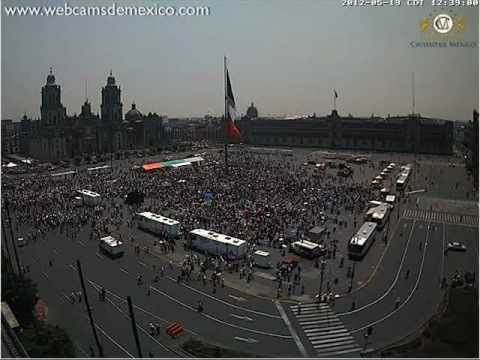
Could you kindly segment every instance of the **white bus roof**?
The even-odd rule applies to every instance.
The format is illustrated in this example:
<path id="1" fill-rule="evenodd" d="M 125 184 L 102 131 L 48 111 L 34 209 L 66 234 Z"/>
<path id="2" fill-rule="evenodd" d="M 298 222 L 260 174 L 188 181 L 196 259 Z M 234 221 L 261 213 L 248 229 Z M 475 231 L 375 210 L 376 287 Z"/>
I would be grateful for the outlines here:
<path id="1" fill-rule="evenodd" d="M 389 202 L 395 202 L 396 196 L 394 195 L 387 195 L 386 197 L 386 201 Z"/>
<path id="2" fill-rule="evenodd" d="M 409 176 L 407 176 L 403 174 L 397 179 L 396 183 L 399 184 L 404 184 L 406 181 L 408 177 Z"/>
<path id="3" fill-rule="evenodd" d="M 245 242 L 247 241 L 236 238 L 217 233 L 203 229 L 195 229 L 189 232 L 192 234 L 197 235 L 207 239 L 234 246 L 238 247 L 243 245 L 247 243 Z"/>
<path id="4" fill-rule="evenodd" d="M 192 157 L 183 159 L 183 161 L 191 163 L 194 163 L 204 161 L 204 158 L 203 158 L 199 156 L 194 156 L 196 157 Z"/>
<path id="5" fill-rule="evenodd" d="M 253 253 L 256 255 L 263 256 L 267 257 L 265 256 L 270 256 L 270 253 L 265 251 L 259 250 L 258 250 Z"/>
<path id="6" fill-rule="evenodd" d="M 360 228 L 356 234 L 354 235 L 350 241 L 350 244 L 355 245 L 363 246 L 371 235 L 375 230 L 377 226 L 377 224 L 373 222 L 365 222 Z"/>
<path id="7" fill-rule="evenodd" d="M 299 241 L 293 242 L 293 245 L 305 248 L 309 250 L 313 250 L 317 248 L 321 248 L 319 244 L 304 240 L 303 241 Z"/>
<path id="8" fill-rule="evenodd" d="M 110 168 L 110 166 L 108 165 L 105 165 L 96 167 L 88 168 L 87 167 L 87 171 L 93 171 L 105 169 Z"/>
<path id="9" fill-rule="evenodd" d="M 150 220 L 151 220 L 165 224 L 170 225 L 175 225 L 179 224 L 179 222 L 175 220 L 167 218 L 163 216 L 150 212 L 141 212 L 143 213 L 138 213 L 139 216 L 142 216 Z"/>
<path id="10" fill-rule="evenodd" d="M 77 173 L 77 171 L 72 171 L 74 170 L 70 171 L 69 171 L 57 173 L 52 173 L 51 176 L 54 177 L 61 176 L 72 175 Z"/>
<path id="11" fill-rule="evenodd" d="M 111 236 L 107 236 L 100 239 L 100 240 L 108 245 L 108 246 L 113 247 L 119 246 L 123 245 L 123 242 L 120 241 Z"/>
<path id="12" fill-rule="evenodd" d="M 77 192 L 82 194 L 85 195 L 92 197 L 100 197 L 100 194 L 94 192 L 89 190 L 78 190 Z"/>

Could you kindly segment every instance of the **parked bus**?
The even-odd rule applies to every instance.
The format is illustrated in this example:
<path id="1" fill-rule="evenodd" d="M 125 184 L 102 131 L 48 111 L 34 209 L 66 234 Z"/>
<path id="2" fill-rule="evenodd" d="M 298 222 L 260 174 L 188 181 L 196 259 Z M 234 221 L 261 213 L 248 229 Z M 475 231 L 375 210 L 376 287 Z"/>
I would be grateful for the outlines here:
<path id="1" fill-rule="evenodd" d="M 101 198 L 100 194 L 94 192 L 89 190 L 78 190 L 77 192 L 81 195 L 83 202 L 83 204 L 90 206 L 95 206 L 99 204 L 101 200 Z"/>
<path id="2" fill-rule="evenodd" d="M 348 245 L 348 253 L 351 258 L 362 258 L 367 252 L 375 240 L 377 232 L 376 231 L 377 224 L 373 222 L 365 222 L 360 228 L 356 234 L 352 237 Z"/>
<path id="3" fill-rule="evenodd" d="M 170 236 L 175 237 L 179 236 L 180 232 L 180 222 L 164 217 L 160 215 L 149 212 L 143 212 L 137 214 L 138 223 L 137 223 L 139 228 L 149 231 L 156 234 L 160 234 L 165 233 Z"/>
<path id="4" fill-rule="evenodd" d="M 62 180 L 67 179 L 73 177 L 77 174 L 77 171 L 65 171 L 67 172 L 53 173 L 51 175 L 52 179 L 55 180 Z"/>
<path id="5" fill-rule="evenodd" d="M 100 239 L 99 247 L 100 251 L 101 251 L 106 254 L 113 258 L 122 256 L 124 252 L 124 245 L 122 241 L 118 240 L 111 236 L 107 236 Z"/>
<path id="6" fill-rule="evenodd" d="M 100 174 L 109 173 L 111 168 L 110 167 L 109 165 L 102 165 L 104 166 L 100 166 L 89 168 L 87 168 L 87 173 L 90 175 Z"/>
<path id="7" fill-rule="evenodd" d="M 304 240 L 302 241 L 297 241 L 292 243 L 291 248 L 292 252 L 293 252 L 298 255 L 306 258 L 311 259 L 315 258 L 319 256 L 323 253 L 325 249 L 323 245 L 319 245 L 319 244 Z"/>
<path id="8" fill-rule="evenodd" d="M 189 234 L 192 248 L 209 253 L 214 255 L 226 257 L 228 259 L 238 259 L 244 257 L 247 251 L 247 241 L 217 233 L 203 229 L 193 229 Z"/>
<path id="9" fill-rule="evenodd" d="M 369 209 L 366 214 L 365 219 L 367 221 L 375 222 L 376 223 L 379 230 L 383 229 L 384 226 L 388 220 L 388 219 L 390 215 L 391 205 L 386 203 L 380 202 L 380 204 Z"/>

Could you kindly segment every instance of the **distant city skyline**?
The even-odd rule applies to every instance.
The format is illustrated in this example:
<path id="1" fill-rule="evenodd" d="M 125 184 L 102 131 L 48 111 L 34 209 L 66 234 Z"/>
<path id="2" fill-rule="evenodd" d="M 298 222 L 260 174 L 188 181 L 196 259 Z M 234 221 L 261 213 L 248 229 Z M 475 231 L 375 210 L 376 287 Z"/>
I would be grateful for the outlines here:
<path id="1" fill-rule="evenodd" d="M 288 1 L 223 2 L 213 1 L 171 1 L 168 5 L 210 6 L 211 14 L 205 17 L 52 17 L 6 16 L 3 7 L 13 5 L 46 5 L 44 1 L 2 1 L 2 119 L 20 120 L 24 113 L 33 118 L 40 117 L 40 92 L 51 66 L 62 91 L 62 102 L 69 115 L 78 114 L 85 99 L 85 82 L 87 82 L 87 96 L 95 113 L 100 113 L 101 90 L 111 69 L 121 89 L 124 114 L 134 102 L 141 113 L 155 112 L 170 117 L 197 117 L 223 114 L 223 56 L 227 55 L 229 70 L 238 111 L 243 114 L 252 101 L 256 104 L 260 115 L 327 115 L 333 108 L 333 88 L 338 92 L 337 109 L 340 115 L 368 116 L 406 115 L 412 111 L 411 72 L 415 72 L 416 96 L 416 112 L 426 117 L 466 121 L 472 119 L 472 110 L 478 107 L 478 48 L 413 48 L 409 43 L 424 40 L 419 23 L 433 12 L 429 5 L 419 8 L 403 6 L 399 8 L 344 8 L 338 0 L 292 2 Z M 466 18 L 466 29 L 457 40 L 474 41 L 478 44 L 478 15 L 466 8 L 455 8 L 455 15 Z M 83 5 L 112 5 L 112 1 L 85 1 L 74 2 Z M 152 1 L 123 1 L 125 5 L 151 5 Z M 64 5 L 63 1 L 51 1 L 47 4 Z"/>

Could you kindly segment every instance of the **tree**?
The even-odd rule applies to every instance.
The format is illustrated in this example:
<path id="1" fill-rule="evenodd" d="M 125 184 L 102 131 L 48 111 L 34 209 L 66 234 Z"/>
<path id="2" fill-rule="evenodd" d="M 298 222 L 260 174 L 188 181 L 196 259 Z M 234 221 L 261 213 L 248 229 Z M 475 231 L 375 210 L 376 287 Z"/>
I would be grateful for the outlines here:
<path id="1" fill-rule="evenodd" d="M 37 294 L 38 293 L 36 284 L 30 279 L 23 277 L 21 277 L 17 274 L 12 272 L 8 273 L 2 268 L 2 301 L 6 301 L 12 309 L 20 323 L 24 324 L 32 322 L 34 318 L 33 309 L 38 299 Z"/>
<path id="2" fill-rule="evenodd" d="M 75 357 L 75 353 L 73 344 L 66 331 L 60 327 L 45 323 L 35 320 L 33 324 L 22 332 L 21 335 L 22 342 L 28 354 L 32 357 L 36 357 L 40 358 L 51 357 L 68 358 Z"/>

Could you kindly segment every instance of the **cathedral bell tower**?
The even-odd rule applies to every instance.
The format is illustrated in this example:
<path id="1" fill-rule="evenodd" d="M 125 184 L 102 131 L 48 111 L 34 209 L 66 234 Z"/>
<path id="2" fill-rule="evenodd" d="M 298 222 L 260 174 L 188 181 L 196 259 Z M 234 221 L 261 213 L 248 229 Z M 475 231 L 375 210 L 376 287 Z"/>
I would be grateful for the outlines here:
<path id="1" fill-rule="evenodd" d="M 50 68 L 50 71 L 47 77 L 46 84 L 42 88 L 41 118 L 42 127 L 57 127 L 63 125 L 66 117 L 66 110 L 63 106 L 61 102 L 61 87 L 55 83 L 55 77 L 53 74 L 52 68 Z"/>
<path id="2" fill-rule="evenodd" d="M 115 83 L 115 79 L 112 75 L 111 70 L 109 76 L 107 79 L 107 85 L 102 88 L 101 120 L 105 124 L 112 124 L 117 123 L 117 124 L 122 122 L 122 111 L 121 94 L 121 90 Z"/>

